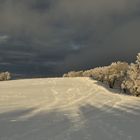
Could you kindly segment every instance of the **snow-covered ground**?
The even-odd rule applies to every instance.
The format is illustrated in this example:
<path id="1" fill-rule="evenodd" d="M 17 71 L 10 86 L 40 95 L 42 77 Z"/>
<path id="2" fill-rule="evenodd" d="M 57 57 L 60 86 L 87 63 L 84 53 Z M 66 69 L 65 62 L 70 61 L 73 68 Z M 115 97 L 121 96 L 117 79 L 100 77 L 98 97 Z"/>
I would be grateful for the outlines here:
<path id="1" fill-rule="evenodd" d="M 12 81 L 0 82 L 0 140 L 140 140 L 140 98 L 132 97 L 116 93 L 116 91 L 113 92 L 97 83 L 97 82 L 88 78 L 49 78 L 47 79 L 39 79 L 17 80 Z"/>

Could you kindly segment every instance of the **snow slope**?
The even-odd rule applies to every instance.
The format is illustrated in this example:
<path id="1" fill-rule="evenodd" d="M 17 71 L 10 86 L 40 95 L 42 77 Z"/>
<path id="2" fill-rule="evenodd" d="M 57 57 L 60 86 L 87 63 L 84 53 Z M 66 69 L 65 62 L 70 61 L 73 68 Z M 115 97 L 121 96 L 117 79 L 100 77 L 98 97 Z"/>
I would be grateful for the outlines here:
<path id="1" fill-rule="evenodd" d="M 113 92 L 97 83 L 97 82 L 88 78 L 49 78 L 47 79 L 39 79 L 17 80 L 12 81 L 0 82 L 0 140 L 140 140 L 140 98 L 132 97 L 116 93 L 116 91 Z"/>

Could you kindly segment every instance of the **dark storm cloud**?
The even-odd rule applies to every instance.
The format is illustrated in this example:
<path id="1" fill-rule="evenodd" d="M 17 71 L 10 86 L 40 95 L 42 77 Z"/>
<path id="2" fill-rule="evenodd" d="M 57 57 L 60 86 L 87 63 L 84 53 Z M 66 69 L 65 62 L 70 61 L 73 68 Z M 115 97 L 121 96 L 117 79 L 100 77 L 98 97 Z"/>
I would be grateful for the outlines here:
<path id="1" fill-rule="evenodd" d="M 95 66 L 104 65 L 117 60 L 125 60 L 132 61 L 139 50 L 140 43 L 139 39 L 140 33 L 140 0 L 85 0 L 17 0 L 0 0 L 0 65 L 3 70 L 7 69 L 20 73 L 31 74 L 32 72 L 42 74 L 59 74 L 69 70 L 76 69 L 76 70 L 90 68 Z"/>

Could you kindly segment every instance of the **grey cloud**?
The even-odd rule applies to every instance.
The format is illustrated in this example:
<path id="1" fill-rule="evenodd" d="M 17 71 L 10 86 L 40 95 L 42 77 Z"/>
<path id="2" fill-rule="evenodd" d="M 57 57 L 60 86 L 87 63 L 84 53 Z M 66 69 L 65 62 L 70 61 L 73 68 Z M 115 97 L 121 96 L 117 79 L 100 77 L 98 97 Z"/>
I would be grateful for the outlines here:
<path id="1" fill-rule="evenodd" d="M 140 0 L 85 0 L 19 0 L 0 0 L 0 33 L 5 36 L 0 36 L 0 40 L 5 40 L 5 42 L 1 41 L 0 47 L 1 51 L 0 65 L 4 69 L 10 69 L 14 72 L 23 72 L 28 74 L 28 70 L 43 73 L 46 71 L 46 75 L 51 74 L 59 74 L 69 70 L 77 69 L 75 70 L 90 68 L 95 66 L 107 64 L 118 59 L 131 61 L 133 57 L 139 50 L 140 19 L 139 18 L 140 12 L 139 8 L 140 4 Z M 11 65 L 13 66 L 6 65 L 6 63 Z M 22 66 L 22 68 L 18 68 Z"/>

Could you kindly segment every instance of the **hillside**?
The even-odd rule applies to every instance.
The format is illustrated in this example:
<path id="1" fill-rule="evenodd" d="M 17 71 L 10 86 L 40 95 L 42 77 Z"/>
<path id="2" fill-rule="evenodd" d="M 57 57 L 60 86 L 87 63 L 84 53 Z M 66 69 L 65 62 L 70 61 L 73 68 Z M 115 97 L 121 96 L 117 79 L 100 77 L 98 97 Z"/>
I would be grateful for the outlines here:
<path id="1" fill-rule="evenodd" d="M 139 131 L 140 129 L 140 98 L 125 95 L 116 93 L 117 91 L 108 89 L 101 85 L 96 81 L 92 80 L 88 78 L 49 78 L 47 79 L 39 79 L 17 80 L 0 82 L 0 140 L 103 140 L 140 140 L 140 135 Z"/>

